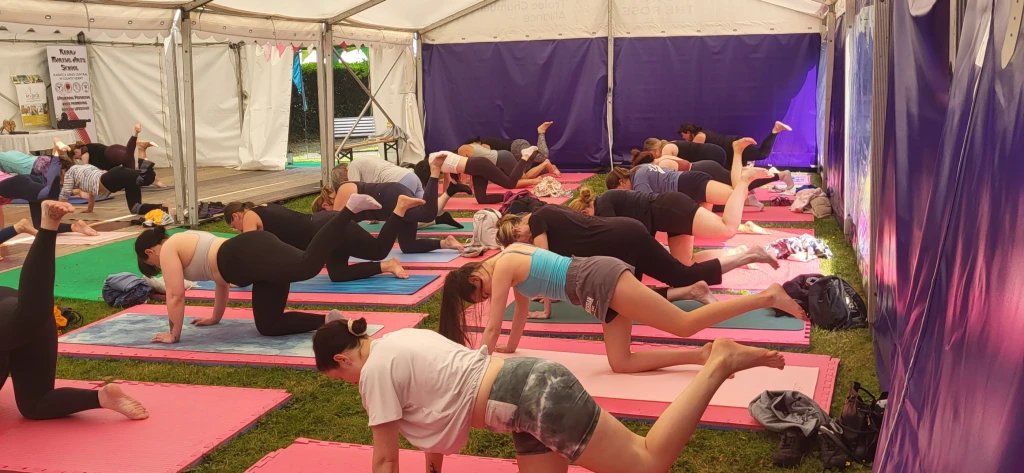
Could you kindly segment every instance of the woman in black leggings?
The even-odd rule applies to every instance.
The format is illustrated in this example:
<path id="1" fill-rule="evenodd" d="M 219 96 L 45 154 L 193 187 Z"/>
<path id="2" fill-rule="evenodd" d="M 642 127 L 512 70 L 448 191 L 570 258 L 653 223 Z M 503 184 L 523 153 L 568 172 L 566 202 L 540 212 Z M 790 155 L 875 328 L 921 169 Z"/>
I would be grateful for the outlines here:
<path id="1" fill-rule="evenodd" d="M 148 417 L 148 413 L 142 405 L 124 393 L 117 384 L 109 384 L 98 390 L 70 388 L 55 389 L 55 375 L 57 355 L 57 329 L 53 313 L 54 302 L 55 254 L 57 229 L 63 215 L 74 212 L 74 206 L 49 200 L 41 203 L 42 217 L 37 235 L 25 259 L 17 290 L 7 287 L 0 287 L 0 390 L 9 376 L 13 379 L 16 404 L 23 417 L 32 420 L 45 420 L 65 417 L 83 411 L 101 408 L 112 409 L 131 419 L 140 420 Z"/>
<path id="2" fill-rule="evenodd" d="M 287 244 L 271 233 L 261 231 L 247 232 L 230 239 L 219 238 L 207 232 L 187 231 L 168 237 L 163 226 L 147 230 L 136 239 L 135 248 L 141 273 L 151 277 L 163 273 L 166 286 L 166 298 L 170 330 L 156 335 L 152 341 L 162 343 L 175 343 L 180 340 L 184 317 L 184 281 L 213 281 L 216 285 L 214 312 L 210 318 L 193 320 L 192 324 L 201 326 L 218 324 L 223 316 L 232 286 L 243 287 L 252 286 L 252 301 L 254 321 L 259 333 L 266 336 L 277 336 L 308 332 L 324 324 L 324 315 L 293 311 L 285 312 L 291 283 L 312 279 L 321 271 L 332 253 L 346 243 L 343 237 L 345 228 L 357 212 L 381 208 L 370 196 L 355 195 L 349 198 L 348 205 L 319 230 L 304 251 Z"/>
<path id="3" fill-rule="evenodd" d="M 678 133 L 683 140 L 695 143 L 704 143 L 718 146 L 727 151 L 732 149 L 733 143 L 743 138 L 737 135 L 726 135 L 707 130 L 692 123 L 685 123 L 679 127 Z M 767 159 L 771 152 L 778 134 L 782 131 L 792 131 L 791 127 L 780 121 L 776 121 L 772 131 L 761 143 L 759 147 L 749 146 L 743 150 L 743 160 L 744 164 L 751 162 Z"/>
<path id="4" fill-rule="evenodd" d="M 28 175 L 14 175 L 0 182 L 0 196 L 10 199 L 21 199 L 27 201 L 30 213 L 31 222 L 36 229 L 40 228 L 42 214 L 41 207 L 41 202 L 45 200 L 56 200 L 59 194 L 61 182 L 60 180 L 62 161 L 54 157 L 50 162 L 42 181 L 36 176 Z M 60 223 L 57 229 L 57 233 L 76 232 L 89 236 L 95 236 L 100 234 L 83 221 L 79 220 L 72 224 Z"/>
<path id="5" fill-rule="evenodd" d="M 466 174 L 472 176 L 473 191 L 477 202 L 481 204 L 493 204 L 502 203 L 505 194 L 487 194 L 487 185 L 492 182 L 506 189 L 516 189 L 525 171 L 529 169 L 531 159 L 536 152 L 523 156 L 516 157 L 510 152 L 500 152 L 491 157 L 476 156 L 468 157 L 448 152 L 438 152 L 430 155 L 432 169 L 435 162 L 439 163 L 441 172 L 452 174 Z"/>
<path id="6" fill-rule="evenodd" d="M 778 266 L 777 260 L 761 248 L 753 248 L 743 253 L 702 262 L 687 266 L 672 256 L 664 246 L 655 239 L 644 225 L 635 219 L 622 217 L 594 217 L 575 212 L 567 207 L 554 205 L 546 205 L 531 214 L 522 215 L 506 214 L 499 222 L 497 232 L 498 243 L 503 246 L 515 243 L 530 243 L 564 256 L 590 257 L 595 256 L 611 256 L 635 267 L 638 280 L 647 274 L 671 287 L 682 288 L 697 285 L 693 299 L 711 303 L 707 286 L 720 284 L 724 273 L 748 264 L 760 262 Z"/>
<path id="7" fill-rule="evenodd" d="M 394 245 L 406 210 L 412 206 L 421 205 L 419 201 L 401 196 L 398 204 L 376 238 L 355 222 L 348 223 L 343 236 L 347 244 L 332 253 L 327 263 L 328 274 L 333 282 L 341 282 L 367 278 L 384 273 L 390 273 L 401 279 L 409 278 L 397 257 L 384 262 Z M 313 216 L 297 212 L 277 204 L 266 204 L 257 206 L 249 202 L 232 202 L 226 206 L 223 215 L 226 222 L 239 232 L 268 231 L 284 242 L 301 250 L 306 249 L 319 229 L 325 225 L 337 213 L 333 211 L 320 212 Z M 351 257 L 368 260 L 360 263 L 348 264 Z"/>

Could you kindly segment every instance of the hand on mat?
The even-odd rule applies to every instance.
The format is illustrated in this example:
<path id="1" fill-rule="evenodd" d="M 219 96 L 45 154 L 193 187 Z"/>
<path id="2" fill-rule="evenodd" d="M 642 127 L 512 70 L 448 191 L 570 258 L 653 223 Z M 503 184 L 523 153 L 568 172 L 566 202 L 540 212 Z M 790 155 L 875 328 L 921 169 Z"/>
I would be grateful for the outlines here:
<path id="1" fill-rule="evenodd" d="M 528 313 L 528 319 L 549 319 L 551 316 L 551 314 L 543 311 L 532 311 Z"/>
<path id="2" fill-rule="evenodd" d="M 197 318 L 192 320 L 190 324 L 197 326 L 207 326 L 214 325 L 220 322 L 212 317 L 208 317 L 206 318 Z"/>
<path id="3" fill-rule="evenodd" d="M 514 353 L 514 350 L 510 349 L 506 344 L 500 344 L 496 347 L 495 351 L 499 353 Z"/>
<path id="4" fill-rule="evenodd" d="M 154 343 L 159 343 L 172 344 L 177 342 L 172 334 L 168 332 L 165 332 L 155 335 L 151 341 Z"/>

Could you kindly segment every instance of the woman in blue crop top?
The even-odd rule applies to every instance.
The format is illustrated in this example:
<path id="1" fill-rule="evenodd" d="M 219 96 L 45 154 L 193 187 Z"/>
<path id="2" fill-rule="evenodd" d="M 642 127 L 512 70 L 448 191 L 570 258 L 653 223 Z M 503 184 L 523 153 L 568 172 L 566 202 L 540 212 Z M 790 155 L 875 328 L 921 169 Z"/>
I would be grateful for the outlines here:
<path id="1" fill-rule="evenodd" d="M 468 264 L 446 275 L 441 304 L 439 333 L 458 343 L 467 344 L 465 312 L 467 304 L 476 304 L 486 300 L 490 303 L 481 344 L 493 351 L 508 353 L 515 352 L 529 316 L 544 318 L 550 314 L 528 314 L 530 298 L 537 297 L 569 301 L 602 322 L 609 362 L 613 371 L 623 373 L 644 372 L 682 364 L 704 364 L 710 349 L 710 344 L 699 350 L 649 350 L 633 353 L 630 349 L 632 326 L 634 321 L 683 337 L 689 337 L 704 329 L 755 309 L 776 308 L 806 320 L 805 311 L 776 283 L 764 292 L 712 304 L 687 312 L 670 303 L 683 291 L 671 288 L 667 299 L 642 283 L 634 276 L 632 267 L 618 259 L 602 256 L 568 258 L 531 245 L 511 244 L 500 255 L 483 262 Z M 514 295 L 515 310 L 508 340 L 505 344 L 498 344 L 510 292 Z"/>

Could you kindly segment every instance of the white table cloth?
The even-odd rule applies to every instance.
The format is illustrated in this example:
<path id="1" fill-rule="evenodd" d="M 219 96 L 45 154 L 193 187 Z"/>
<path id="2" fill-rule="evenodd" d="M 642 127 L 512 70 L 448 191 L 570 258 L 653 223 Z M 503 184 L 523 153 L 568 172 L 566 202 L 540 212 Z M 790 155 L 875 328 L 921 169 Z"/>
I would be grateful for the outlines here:
<path id="1" fill-rule="evenodd" d="M 36 151 L 48 151 L 52 150 L 53 144 L 53 139 L 56 137 L 66 144 L 71 144 L 78 140 L 77 135 L 74 130 L 47 130 L 49 131 L 33 132 L 26 134 L 20 134 L 10 135 L 5 133 L 0 136 L 0 151 L 7 151 L 16 150 L 27 154 L 31 154 Z"/>

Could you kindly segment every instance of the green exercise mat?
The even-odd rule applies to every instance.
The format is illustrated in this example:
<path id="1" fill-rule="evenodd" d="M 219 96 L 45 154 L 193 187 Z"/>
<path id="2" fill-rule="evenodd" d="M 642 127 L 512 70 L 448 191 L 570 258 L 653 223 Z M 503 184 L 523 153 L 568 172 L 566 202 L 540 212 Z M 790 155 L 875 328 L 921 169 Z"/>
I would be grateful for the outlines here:
<path id="1" fill-rule="evenodd" d="M 716 328 L 739 329 L 782 330 L 804 330 L 804 322 L 790 316 L 776 317 L 773 309 L 757 309 L 712 326 Z M 532 323 L 577 324 L 599 324 L 598 320 L 581 308 L 565 301 L 552 303 L 552 316 L 547 319 L 528 319 Z M 672 303 L 685 311 L 691 311 L 703 306 L 701 302 L 691 301 L 677 301 Z M 515 305 L 511 304 L 505 312 L 505 321 L 512 321 Z M 543 303 L 531 301 L 529 311 L 543 311 Z"/>
<path id="2" fill-rule="evenodd" d="M 60 298 L 94 301 L 102 301 L 102 290 L 104 282 L 109 275 L 124 272 L 129 272 L 141 276 L 134 248 L 135 238 L 102 245 L 56 258 L 56 274 L 54 290 L 54 296 Z M 18 289 L 22 268 L 0 273 L 0 285 Z M 230 237 L 234 234 L 215 233 L 221 237 Z M 174 230 L 169 233 L 175 233 L 182 230 Z"/>

